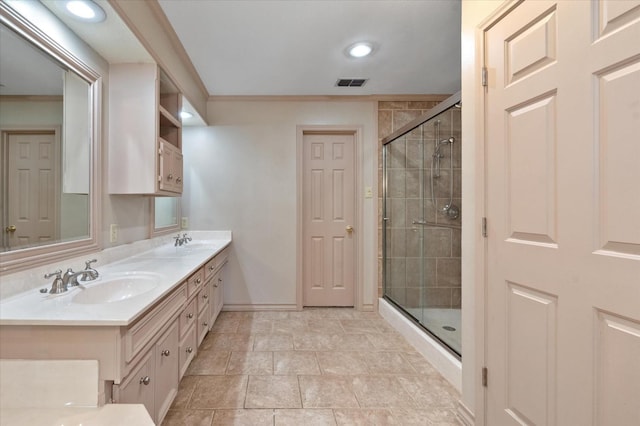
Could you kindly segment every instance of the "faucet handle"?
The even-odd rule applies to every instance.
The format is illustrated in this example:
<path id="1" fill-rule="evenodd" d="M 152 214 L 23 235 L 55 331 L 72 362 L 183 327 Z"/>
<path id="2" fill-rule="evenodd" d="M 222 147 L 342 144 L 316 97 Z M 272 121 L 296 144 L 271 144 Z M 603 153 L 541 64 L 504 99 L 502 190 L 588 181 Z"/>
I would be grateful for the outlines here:
<path id="1" fill-rule="evenodd" d="M 97 259 L 91 259 L 93 260 L 89 260 L 85 261 L 85 270 L 90 269 L 91 269 L 90 266 L 92 263 L 96 263 L 97 261 Z"/>
<path id="2" fill-rule="evenodd" d="M 61 279 L 62 270 L 60 269 L 59 269 L 55 271 L 54 272 L 45 274 L 43 278 L 48 279 L 54 276 L 56 276 L 56 279 Z"/>

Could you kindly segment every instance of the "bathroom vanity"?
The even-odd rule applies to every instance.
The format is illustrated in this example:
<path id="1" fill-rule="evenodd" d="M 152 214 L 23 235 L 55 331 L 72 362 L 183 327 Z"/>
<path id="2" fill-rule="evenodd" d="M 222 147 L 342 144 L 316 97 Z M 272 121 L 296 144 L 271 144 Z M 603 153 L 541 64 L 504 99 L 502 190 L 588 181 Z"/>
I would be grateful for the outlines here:
<path id="1" fill-rule="evenodd" d="M 225 236 L 206 240 L 199 239 L 180 247 L 166 243 L 137 254 L 103 266 L 97 265 L 100 277 L 60 294 L 40 293 L 49 284 L 3 300 L 0 306 L 0 359 L 97 360 L 99 365 L 99 403 L 143 403 L 154 421 L 160 424 L 176 395 L 179 383 L 205 336 L 212 326 L 223 305 L 224 266 L 227 262 L 231 235 L 229 231 Z M 138 251 L 124 246 L 121 251 Z"/>

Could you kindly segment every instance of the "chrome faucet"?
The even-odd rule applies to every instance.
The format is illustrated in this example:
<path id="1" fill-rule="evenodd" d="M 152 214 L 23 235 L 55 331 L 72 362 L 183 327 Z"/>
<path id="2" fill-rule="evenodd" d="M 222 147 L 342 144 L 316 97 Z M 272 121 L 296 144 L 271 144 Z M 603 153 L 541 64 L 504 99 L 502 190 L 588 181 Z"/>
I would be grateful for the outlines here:
<path id="1" fill-rule="evenodd" d="M 62 271 L 59 269 L 55 271 L 44 275 L 45 280 L 55 276 L 52 286 L 48 293 L 53 294 L 59 294 L 67 291 L 67 287 L 64 283 L 61 277 Z M 42 292 L 46 292 L 46 288 L 40 291 Z"/>
<path id="2" fill-rule="evenodd" d="M 85 281 L 91 281 L 97 279 L 99 276 L 99 272 L 95 269 L 90 266 L 92 263 L 96 263 L 98 259 L 91 259 L 93 260 L 89 260 L 85 261 L 85 268 L 83 272 L 84 273 L 80 279 L 84 282 Z"/>
<path id="3" fill-rule="evenodd" d="M 185 245 L 190 241 L 192 241 L 192 238 L 187 236 L 187 235 L 185 232 L 181 237 L 179 233 L 178 234 L 176 237 L 174 237 L 175 240 L 174 247 Z"/>

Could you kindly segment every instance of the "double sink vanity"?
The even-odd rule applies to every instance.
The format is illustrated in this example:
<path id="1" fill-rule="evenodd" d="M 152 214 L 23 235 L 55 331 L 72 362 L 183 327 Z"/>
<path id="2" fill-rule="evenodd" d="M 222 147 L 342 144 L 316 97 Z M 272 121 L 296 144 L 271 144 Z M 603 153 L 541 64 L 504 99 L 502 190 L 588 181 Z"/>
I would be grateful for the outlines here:
<path id="1" fill-rule="evenodd" d="M 143 404 L 154 421 L 160 425 L 177 393 L 179 382 L 222 308 L 223 302 L 224 269 L 228 256 L 231 233 L 224 231 L 195 233 L 191 241 L 180 246 L 173 243 L 170 237 L 161 237 L 105 250 L 91 266 L 97 273 L 88 278 L 77 272 L 78 285 L 68 286 L 66 291 L 51 294 L 52 282 L 60 275 L 56 272 L 48 281 L 41 279 L 42 285 L 0 301 L 0 359 L 63 360 L 98 360 L 97 405 L 108 403 Z"/>

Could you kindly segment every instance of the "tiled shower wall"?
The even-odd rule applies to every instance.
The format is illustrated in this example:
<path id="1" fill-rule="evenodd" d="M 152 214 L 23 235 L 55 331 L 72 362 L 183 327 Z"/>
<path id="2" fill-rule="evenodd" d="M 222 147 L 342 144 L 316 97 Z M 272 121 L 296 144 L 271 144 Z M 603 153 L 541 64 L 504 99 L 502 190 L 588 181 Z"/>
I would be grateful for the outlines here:
<path id="1" fill-rule="evenodd" d="M 388 154 L 389 203 L 387 213 L 391 230 L 387 243 L 388 251 L 387 270 L 390 286 L 389 293 L 395 301 L 408 308 L 421 307 L 459 308 L 461 299 L 460 284 L 460 230 L 441 227 L 415 227 L 411 222 L 416 219 L 424 219 L 430 222 L 460 225 L 460 218 L 452 221 L 437 213 L 449 200 L 450 161 L 448 146 L 443 146 L 441 150 L 445 157 L 441 159 L 441 177 L 434 180 L 435 205 L 431 200 L 431 160 L 435 143 L 435 119 L 408 134 L 400 140 L 393 142 Z M 416 102 L 379 102 L 378 109 L 380 140 L 403 125 L 425 113 L 439 102 L 439 100 Z M 455 137 L 453 157 L 454 203 L 462 212 L 461 199 L 461 154 L 460 109 L 451 109 L 440 115 L 440 139 Z M 382 198 L 380 198 L 379 239 L 379 294 L 382 295 Z M 382 146 L 380 143 L 379 170 L 379 188 L 382 188 Z M 424 164 L 420 157 L 420 139 L 424 139 Z M 423 179 L 424 191 L 420 194 L 420 179 Z M 423 214 L 421 196 L 425 197 Z M 419 250 L 423 243 L 423 253 Z"/>

